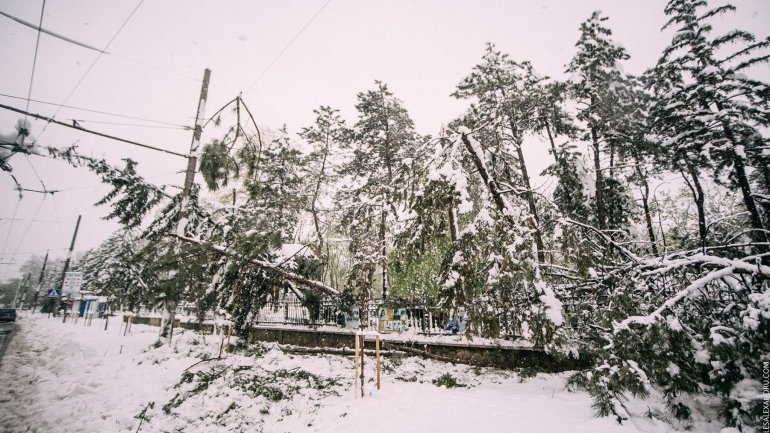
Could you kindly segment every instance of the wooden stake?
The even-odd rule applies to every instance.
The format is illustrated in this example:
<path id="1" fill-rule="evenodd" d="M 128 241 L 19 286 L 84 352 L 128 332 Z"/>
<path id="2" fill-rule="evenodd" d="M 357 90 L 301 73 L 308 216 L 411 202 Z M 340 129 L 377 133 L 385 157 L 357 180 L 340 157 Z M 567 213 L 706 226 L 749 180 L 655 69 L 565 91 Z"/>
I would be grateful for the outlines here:
<path id="1" fill-rule="evenodd" d="M 358 384 L 358 364 L 359 360 L 358 356 L 359 350 L 359 337 L 357 334 L 355 337 L 355 342 L 354 347 L 355 345 L 354 360 L 354 396 L 358 395 L 357 394 Z"/>
<path id="2" fill-rule="evenodd" d="M 362 399 L 365 396 L 364 391 L 364 386 L 365 380 L 364 373 L 365 353 L 364 349 L 365 343 L 365 336 L 361 334 L 361 367 L 360 371 L 361 389 L 361 395 Z"/>
<path id="3" fill-rule="evenodd" d="M 380 365 L 380 338 L 378 334 L 376 337 L 376 382 L 377 390 L 380 390 L 380 374 L 381 376 L 380 370 L 381 372 Z"/>
<path id="4" fill-rule="evenodd" d="M 232 331 L 232 325 L 229 325 L 228 327 L 227 340 L 226 352 L 229 353 L 231 352 L 230 339 Z"/>

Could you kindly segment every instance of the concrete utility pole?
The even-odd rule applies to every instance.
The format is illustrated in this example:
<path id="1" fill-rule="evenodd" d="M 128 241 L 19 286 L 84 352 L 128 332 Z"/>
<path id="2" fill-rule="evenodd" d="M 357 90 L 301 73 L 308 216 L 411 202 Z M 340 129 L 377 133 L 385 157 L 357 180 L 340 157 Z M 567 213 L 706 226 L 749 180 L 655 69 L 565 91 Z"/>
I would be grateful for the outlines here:
<path id="1" fill-rule="evenodd" d="M 182 205 L 180 211 L 177 228 L 178 234 L 182 235 L 179 231 L 184 229 L 184 225 L 188 216 L 187 207 L 187 202 L 191 192 L 197 166 L 197 160 L 202 132 L 202 127 L 201 123 L 205 114 L 205 108 L 211 71 L 209 69 L 205 69 L 197 111 L 195 125 L 188 158 L 188 164 L 182 194 Z"/>
<path id="2" fill-rule="evenodd" d="M 22 285 L 22 289 L 21 295 L 18 301 L 18 309 L 23 310 L 26 303 L 27 295 L 29 288 L 31 277 L 31 273 L 27 273 L 24 277 Z"/>
<path id="3" fill-rule="evenodd" d="M 41 291 L 41 287 L 44 276 L 48 258 L 50 252 L 47 250 L 42 267 L 40 273 L 35 294 L 33 301 L 33 306 L 32 313 L 34 313 L 38 303 Z"/>
<path id="4" fill-rule="evenodd" d="M 25 285 L 29 276 L 29 274 L 27 274 L 23 276 L 23 277 L 19 282 L 17 286 L 12 304 L 11 304 L 13 308 L 19 308 L 19 303 L 24 301 L 20 301 L 20 296 L 22 291 L 22 287 L 25 287 Z"/>
<path id="5" fill-rule="evenodd" d="M 206 67 L 204 73 L 196 116 L 195 126 L 188 156 L 188 162 L 182 194 L 182 200 L 176 228 L 176 235 L 180 236 L 184 236 L 184 230 L 187 224 L 188 210 L 188 203 L 192 188 L 197 167 L 197 157 L 199 153 L 201 134 L 202 136 L 202 121 L 204 120 L 210 76 L 212 72 Z M 173 328 L 177 303 L 177 299 L 167 299 L 165 302 L 165 310 L 162 318 L 161 327 L 161 336 L 170 340 Z M 178 243 L 182 241 L 176 240 L 177 245 L 176 249 L 178 250 Z"/>
<path id="6" fill-rule="evenodd" d="M 59 307 L 63 294 L 63 286 L 67 271 L 68 271 L 74 247 L 78 232 L 79 227 L 81 220 L 81 215 L 79 215 L 77 221 L 76 225 L 68 252 L 64 267 L 62 272 L 61 281 L 59 285 L 59 291 L 57 297 L 55 298 L 55 302 L 52 313 L 55 317 L 57 315 Z"/>

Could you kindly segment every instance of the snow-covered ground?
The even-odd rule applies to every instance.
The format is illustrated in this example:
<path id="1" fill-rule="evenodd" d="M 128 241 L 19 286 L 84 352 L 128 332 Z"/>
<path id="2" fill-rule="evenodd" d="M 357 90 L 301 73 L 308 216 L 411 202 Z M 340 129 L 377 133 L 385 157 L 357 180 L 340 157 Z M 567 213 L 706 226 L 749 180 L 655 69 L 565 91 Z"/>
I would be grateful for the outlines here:
<path id="1" fill-rule="evenodd" d="M 358 432 L 362 431 L 453 432 L 660 432 L 675 431 L 671 426 L 645 416 L 646 411 L 660 411 L 659 401 L 629 401 L 628 408 L 637 416 L 620 426 L 612 418 L 593 418 L 589 395 L 565 390 L 566 374 L 522 378 L 514 372 L 449 364 L 416 358 L 390 358 L 383 360 L 382 389 L 377 392 L 373 382 L 366 382 L 364 399 L 353 388 L 353 359 L 334 355 L 291 355 L 272 344 L 260 344 L 218 360 L 201 361 L 219 355 L 221 336 L 201 336 L 190 331 L 178 332 L 171 346 L 155 346 L 159 328 L 134 324 L 129 335 L 124 336 L 118 320 L 112 319 L 106 332 L 103 320 L 94 320 L 91 328 L 37 315 L 21 314 L 18 329 L 0 366 L 0 431 L 5 432 L 164 432 Z M 719 432 L 719 426 L 700 421 L 692 431 Z M 369 357 L 365 368 L 368 381 L 374 379 L 374 361 Z"/>

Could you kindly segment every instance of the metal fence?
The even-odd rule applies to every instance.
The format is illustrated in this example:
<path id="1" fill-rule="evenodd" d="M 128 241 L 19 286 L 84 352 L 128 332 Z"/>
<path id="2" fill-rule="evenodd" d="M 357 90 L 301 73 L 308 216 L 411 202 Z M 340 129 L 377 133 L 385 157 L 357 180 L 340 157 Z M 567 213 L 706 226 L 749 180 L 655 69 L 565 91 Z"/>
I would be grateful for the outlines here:
<path id="1" fill-rule="evenodd" d="M 298 300 L 281 300 L 275 302 L 271 302 L 264 306 L 254 315 L 252 325 L 281 326 L 287 325 L 312 327 L 331 326 L 343 328 L 360 328 L 358 307 L 353 307 L 352 314 L 339 312 L 337 304 L 330 302 L 322 302 L 318 319 L 313 321 L 307 308 Z M 449 319 L 449 312 L 436 308 L 421 306 L 416 307 L 396 308 L 399 318 L 405 322 L 405 328 L 415 333 L 429 335 L 450 333 L 445 329 Z M 377 329 L 384 305 L 380 302 L 370 302 L 367 307 L 367 314 L 364 315 L 365 327 L 371 329 Z M 196 308 L 194 304 L 179 304 L 176 310 L 177 315 L 196 316 Z M 140 315 L 162 315 L 162 309 L 147 308 L 143 306 L 136 312 Z M 498 330 L 500 338 L 513 338 L 516 336 L 508 336 L 505 331 L 506 327 L 502 320 Z M 479 334 L 484 333 L 485 324 L 478 323 L 474 325 L 473 334 Z M 223 317 L 207 310 L 203 320 L 211 320 Z M 465 332 L 465 317 L 463 313 L 459 313 L 460 325 L 460 333 Z"/>

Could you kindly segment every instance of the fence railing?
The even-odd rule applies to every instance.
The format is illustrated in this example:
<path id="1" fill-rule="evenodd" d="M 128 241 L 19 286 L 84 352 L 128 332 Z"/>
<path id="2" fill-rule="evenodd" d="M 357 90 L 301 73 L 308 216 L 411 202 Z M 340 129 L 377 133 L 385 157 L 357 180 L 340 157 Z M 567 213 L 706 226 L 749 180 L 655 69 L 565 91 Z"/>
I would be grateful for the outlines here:
<path id="1" fill-rule="evenodd" d="M 298 300 L 285 300 L 269 303 L 261 308 L 253 317 L 253 325 L 279 326 L 284 325 L 315 327 L 324 326 L 333 326 L 343 328 L 360 328 L 358 308 L 354 308 L 353 314 L 345 314 L 340 312 L 337 305 L 331 302 L 323 302 L 320 307 L 319 316 L 315 321 L 311 319 L 309 310 Z M 397 308 L 399 318 L 405 322 L 405 328 L 415 333 L 429 335 L 450 333 L 445 329 L 449 318 L 449 313 L 439 309 L 427 307 Z M 367 307 L 365 318 L 367 329 L 378 329 L 378 320 L 383 307 L 381 302 L 371 302 Z M 506 323 L 506 318 L 501 318 L 499 327 L 494 331 L 499 338 L 516 338 L 516 335 L 508 335 Z M 180 315 L 195 316 L 196 310 L 193 304 L 180 304 L 175 311 Z M 567 303 L 564 307 L 564 312 L 567 326 L 576 327 L 581 326 L 570 319 L 572 311 L 578 306 Z M 142 307 L 136 312 L 141 315 L 153 314 L 162 316 L 162 310 Z M 482 323 L 475 323 L 473 330 L 474 335 L 486 335 L 486 326 Z M 207 311 L 203 320 L 211 320 L 224 318 L 211 311 Z M 466 322 L 461 314 L 459 333 L 464 333 Z"/>

